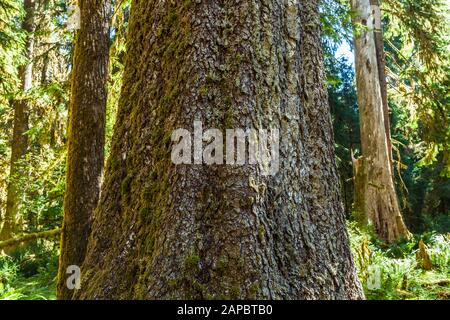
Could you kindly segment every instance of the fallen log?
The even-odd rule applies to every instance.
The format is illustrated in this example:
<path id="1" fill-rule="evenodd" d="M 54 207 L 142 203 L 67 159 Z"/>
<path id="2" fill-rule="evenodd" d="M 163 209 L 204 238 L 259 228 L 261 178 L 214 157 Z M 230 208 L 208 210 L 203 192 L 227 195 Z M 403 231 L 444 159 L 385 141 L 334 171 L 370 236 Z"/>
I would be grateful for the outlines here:
<path id="1" fill-rule="evenodd" d="M 38 239 L 48 239 L 60 235 L 61 231 L 59 228 L 57 229 L 41 232 L 29 234 L 20 237 L 9 239 L 4 241 L 0 241 L 0 250 L 6 248 L 18 245 L 18 244 L 31 241 Z"/>

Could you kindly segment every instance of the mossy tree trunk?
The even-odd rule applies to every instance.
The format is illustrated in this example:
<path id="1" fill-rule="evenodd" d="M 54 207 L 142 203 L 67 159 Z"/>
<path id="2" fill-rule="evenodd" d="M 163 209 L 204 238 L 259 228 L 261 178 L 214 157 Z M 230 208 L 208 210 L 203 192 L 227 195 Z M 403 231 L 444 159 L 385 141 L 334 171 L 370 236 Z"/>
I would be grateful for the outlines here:
<path id="1" fill-rule="evenodd" d="M 354 162 L 355 176 L 355 209 L 364 221 L 371 221 L 377 233 L 381 239 L 392 242 L 404 237 L 408 237 L 409 233 L 401 215 L 394 184 L 391 161 L 389 129 L 386 125 L 387 118 L 386 105 L 383 100 L 383 81 L 380 81 L 380 73 L 379 66 L 383 67 L 377 56 L 377 43 L 375 34 L 376 10 L 373 0 L 351 0 L 352 8 L 356 13 L 354 22 L 357 27 L 355 34 L 356 73 L 361 131 L 362 156 Z"/>
<path id="2" fill-rule="evenodd" d="M 57 295 L 59 299 L 69 299 L 73 293 L 66 286 L 66 270 L 68 266 L 73 265 L 81 266 L 85 255 L 87 242 L 91 229 L 91 221 L 92 213 L 98 202 L 101 184 L 104 159 L 105 121 L 107 94 L 106 85 L 108 73 L 109 51 L 110 0 L 83 0 L 78 2 L 80 7 L 81 25 L 77 34 L 74 55 L 74 68 L 72 74 L 72 80 L 68 137 L 68 155 L 66 185 L 64 204 L 64 219 L 61 240 L 61 251 Z"/>
<path id="3" fill-rule="evenodd" d="M 7 189 L 7 204 L 2 229 L 0 233 L 0 240 L 10 239 L 20 228 L 17 221 L 20 204 L 19 198 L 20 188 L 18 181 L 21 170 L 21 161 L 27 152 L 28 146 L 28 139 L 26 133 L 29 129 L 28 118 L 30 103 L 28 99 L 21 97 L 13 101 L 14 111 L 13 134 L 11 147 L 10 178 Z M 26 64 L 20 67 L 19 73 L 21 80 L 21 88 L 20 95 L 23 95 L 32 88 L 33 68 L 34 37 L 35 25 L 35 10 L 36 4 L 34 0 L 24 0 L 24 6 L 25 16 L 22 25 L 22 29 L 26 32 L 25 51 Z"/>
<path id="4" fill-rule="evenodd" d="M 132 298 L 138 299 L 191 298 L 355 299 L 363 297 L 349 248 L 335 159 L 330 115 L 325 87 L 319 25 L 318 1 L 245 0 L 207 1 L 142 1 L 133 1 L 129 29 L 129 40 L 119 112 L 100 202 L 94 216 L 94 223 L 82 272 L 82 285 L 74 297 L 83 299 Z M 257 166 L 199 165 L 174 165 L 171 160 L 171 136 L 174 129 L 183 128 L 191 130 L 195 120 L 202 120 L 204 128 L 230 129 L 235 128 L 280 129 L 280 170 L 275 176 L 264 176 Z"/>

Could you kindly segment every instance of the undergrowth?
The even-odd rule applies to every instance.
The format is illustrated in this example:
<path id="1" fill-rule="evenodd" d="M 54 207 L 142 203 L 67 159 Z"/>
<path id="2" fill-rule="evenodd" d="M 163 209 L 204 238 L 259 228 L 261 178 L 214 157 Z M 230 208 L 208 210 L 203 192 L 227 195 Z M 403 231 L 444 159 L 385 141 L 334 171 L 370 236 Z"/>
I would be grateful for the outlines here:
<path id="1" fill-rule="evenodd" d="M 0 300 L 54 300 L 56 291 L 56 279 L 58 267 L 58 250 L 48 243 L 26 248 L 22 248 L 8 255 L 0 255 Z"/>
<path id="2" fill-rule="evenodd" d="M 366 298 L 372 300 L 450 299 L 450 234 L 427 233 L 415 236 L 410 240 L 388 245 L 379 240 L 369 231 L 363 231 L 357 227 L 355 223 L 349 223 L 349 230 L 351 246 L 358 272 L 365 291 Z M 56 281 L 58 266 L 58 251 L 54 244 L 46 243 L 31 248 L 21 249 L 8 256 L 0 256 L 0 299 L 17 300 L 50 300 L 55 299 Z M 417 260 L 418 243 L 421 239 L 426 244 L 428 254 L 432 264 L 432 270 L 423 270 Z"/>
<path id="3" fill-rule="evenodd" d="M 349 223 L 349 231 L 352 250 L 358 271 L 367 299 L 376 300 L 421 300 L 450 299 L 450 234 L 426 233 L 414 236 L 411 240 L 405 240 L 389 245 L 380 241 L 369 231 L 363 231 L 356 227 L 356 223 Z M 423 270 L 418 262 L 417 254 L 420 240 L 424 242 L 427 247 L 427 251 L 432 263 L 432 270 Z"/>

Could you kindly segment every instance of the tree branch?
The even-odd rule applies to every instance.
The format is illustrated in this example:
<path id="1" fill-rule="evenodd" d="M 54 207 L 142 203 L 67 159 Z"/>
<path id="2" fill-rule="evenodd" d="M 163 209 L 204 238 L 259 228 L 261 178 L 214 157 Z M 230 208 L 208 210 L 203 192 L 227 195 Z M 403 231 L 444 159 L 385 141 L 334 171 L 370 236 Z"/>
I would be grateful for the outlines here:
<path id="1" fill-rule="evenodd" d="M 0 250 L 9 247 L 15 246 L 21 243 L 26 242 L 27 242 L 38 239 L 45 239 L 52 238 L 57 236 L 61 233 L 61 229 L 58 228 L 53 230 L 35 233 L 24 235 L 24 236 L 3 241 L 0 241 Z"/>

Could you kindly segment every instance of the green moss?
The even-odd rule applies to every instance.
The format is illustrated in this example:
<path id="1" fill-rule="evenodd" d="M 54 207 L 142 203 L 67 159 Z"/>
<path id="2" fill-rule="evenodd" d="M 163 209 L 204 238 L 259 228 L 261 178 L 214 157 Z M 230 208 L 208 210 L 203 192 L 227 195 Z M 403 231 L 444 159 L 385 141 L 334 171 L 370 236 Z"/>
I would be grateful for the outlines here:
<path id="1" fill-rule="evenodd" d="M 154 248 L 154 244 L 155 240 L 154 237 L 147 237 L 146 242 L 145 240 L 145 245 L 146 253 L 149 254 L 153 253 Z"/>
<path id="2" fill-rule="evenodd" d="M 203 86 L 200 86 L 198 90 L 198 94 L 201 96 L 205 96 L 207 94 L 208 90 L 208 89 L 205 85 L 201 85 Z"/>
<path id="3" fill-rule="evenodd" d="M 217 263 L 216 267 L 216 271 L 219 275 L 223 275 L 226 271 L 227 268 L 229 264 L 229 261 L 227 256 L 222 256 Z"/>
<path id="4" fill-rule="evenodd" d="M 194 254 L 189 256 L 185 259 L 185 268 L 188 270 L 196 270 L 200 261 L 200 257 L 199 256 Z"/>
<path id="5" fill-rule="evenodd" d="M 177 13 L 176 8 L 170 8 L 166 17 L 165 22 L 164 20 L 166 28 L 169 29 L 174 25 L 178 17 Z"/>
<path id="6" fill-rule="evenodd" d="M 139 214 L 140 214 L 140 218 L 141 222 L 146 223 L 150 223 L 152 220 L 152 210 L 150 208 L 146 207 L 142 208 L 141 207 Z"/>
<path id="7" fill-rule="evenodd" d="M 122 182 L 121 187 L 121 194 L 124 198 L 125 197 L 130 193 L 131 189 L 131 185 L 133 177 L 132 175 L 128 175 Z"/>
<path id="8" fill-rule="evenodd" d="M 258 230 L 258 237 L 260 242 L 263 243 L 265 239 L 265 230 L 263 226 L 260 226 Z"/>
<path id="9" fill-rule="evenodd" d="M 205 295 L 207 290 L 206 286 L 202 284 L 196 280 L 194 279 L 191 284 L 193 289 L 194 289 L 194 291 L 201 299 Z"/>
<path id="10" fill-rule="evenodd" d="M 241 64 L 242 60 L 242 58 L 243 58 L 241 54 L 238 53 L 236 56 L 236 62 L 237 64 Z"/>
<path id="11" fill-rule="evenodd" d="M 206 77 L 206 82 L 209 83 L 214 83 L 220 81 L 220 79 L 221 79 L 219 75 L 213 71 L 209 71 Z"/>
<path id="12" fill-rule="evenodd" d="M 109 166 L 111 169 L 111 170 L 115 171 L 119 166 L 119 162 L 115 157 L 111 156 L 110 158 L 109 156 Z"/>
<path id="13" fill-rule="evenodd" d="M 257 299 L 258 293 L 260 292 L 261 288 L 261 287 L 259 282 L 255 282 L 250 286 L 248 290 L 249 294 L 249 298 L 252 299 Z"/>
<path id="14" fill-rule="evenodd" d="M 235 81 L 235 85 L 238 90 L 241 86 L 241 82 L 239 78 L 236 78 Z"/>
<path id="15" fill-rule="evenodd" d="M 230 296 L 231 300 L 235 300 L 239 298 L 241 293 L 241 291 L 240 287 L 235 286 L 230 289 Z"/>
<path id="16" fill-rule="evenodd" d="M 168 286 L 172 288 L 177 288 L 179 285 L 179 280 L 177 279 L 172 279 L 168 281 Z"/>
<path id="17" fill-rule="evenodd" d="M 152 171 L 150 174 L 150 180 L 155 181 L 156 181 L 158 177 L 158 173 L 156 171 Z"/>
<path id="18" fill-rule="evenodd" d="M 241 296 L 241 290 L 239 286 L 234 286 L 226 290 L 227 292 L 227 294 L 221 294 L 219 298 L 221 299 L 219 300 L 238 300 Z"/>
<path id="19" fill-rule="evenodd" d="M 235 116 L 234 111 L 232 99 L 230 97 L 226 97 L 224 102 L 225 106 L 224 121 L 225 130 L 228 129 L 230 129 L 234 127 L 234 120 Z"/>

